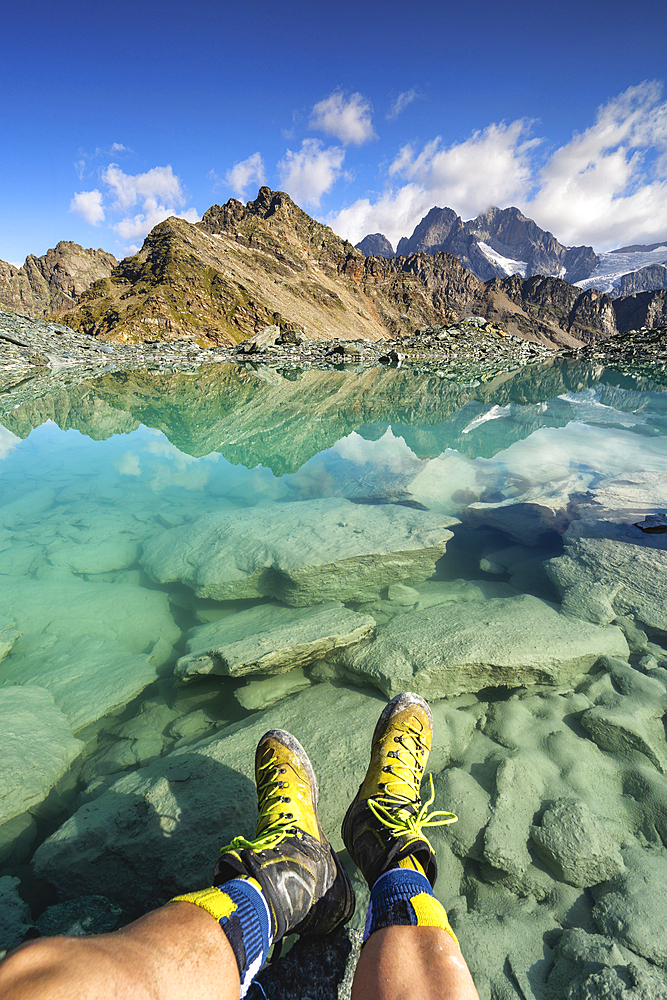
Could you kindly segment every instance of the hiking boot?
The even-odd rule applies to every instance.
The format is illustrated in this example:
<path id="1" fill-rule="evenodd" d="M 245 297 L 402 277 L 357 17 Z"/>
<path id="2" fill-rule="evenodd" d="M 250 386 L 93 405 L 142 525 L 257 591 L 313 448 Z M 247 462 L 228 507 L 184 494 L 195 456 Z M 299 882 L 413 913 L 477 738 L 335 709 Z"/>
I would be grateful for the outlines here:
<path id="1" fill-rule="evenodd" d="M 432 714 L 425 700 L 414 693 L 402 693 L 395 697 L 381 713 L 372 738 L 371 759 L 365 778 L 343 821 L 342 834 L 346 848 L 371 888 L 383 872 L 398 867 L 419 867 L 434 887 L 437 875 L 437 864 L 432 846 L 421 830 L 425 827 L 444 825 L 456 821 L 455 814 L 439 810 L 427 813 L 434 799 L 433 780 L 430 775 L 431 797 L 422 806 L 420 796 L 420 785 L 432 742 Z"/>
<path id="2" fill-rule="evenodd" d="M 317 813 L 318 785 L 311 763 L 302 746 L 293 736 L 282 730 L 270 730 L 260 740 L 256 751 L 255 768 L 259 812 L 256 835 L 252 841 L 240 835 L 224 848 L 215 868 L 214 884 L 219 885 L 233 878 L 249 876 L 257 880 L 267 901 L 271 916 L 273 940 L 278 941 L 286 934 L 325 934 L 348 921 L 354 912 L 354 893 L 348 877 L 322 830 Z"/>

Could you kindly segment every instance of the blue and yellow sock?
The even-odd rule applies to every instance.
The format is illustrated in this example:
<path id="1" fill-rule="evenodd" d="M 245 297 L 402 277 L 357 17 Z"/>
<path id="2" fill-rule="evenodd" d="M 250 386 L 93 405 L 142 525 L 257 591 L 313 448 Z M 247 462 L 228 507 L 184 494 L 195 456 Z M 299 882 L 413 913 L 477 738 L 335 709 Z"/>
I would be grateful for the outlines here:
<path id="1" fill-rule="evenodd" d="M 251 877 L 241 877 L 224 883 L 218 887 L 213 887 L 175 897 L 170 902 L 182 901 L 194 903 L 207 911 L 218 921 L 232 948 L 237 962 L 241 983 L 240 997 L 244 998 L 253 978 L 264 963 L 272 942 L 270 912 L 259 883 Z"/>
<path id="2" fill-rule="evenodd" d="M 372 888 L 363 942 L 375 931 L 385 927 L 396 925 L 431 926 L 439 927 L 446 931 L 459 947 L 459 943 L 449 923 L 446 911 L 440 902 L 434 897 L 431 885 L 418 862 L 411 859 L 405 859 L 409 865 L 402 861 L 401 866 L 384 873 L 375 883 Z"/>

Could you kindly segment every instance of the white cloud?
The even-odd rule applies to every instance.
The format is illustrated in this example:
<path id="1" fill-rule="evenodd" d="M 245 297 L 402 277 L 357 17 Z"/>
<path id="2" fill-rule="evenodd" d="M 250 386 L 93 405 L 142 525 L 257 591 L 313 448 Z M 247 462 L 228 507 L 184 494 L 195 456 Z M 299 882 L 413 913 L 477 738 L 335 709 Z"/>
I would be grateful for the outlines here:
<path id="1" fill-rule="evenodd" d="M 416 99 L 422 96 L 417 92 L 416 88 L 411 88 L 410 90 L 400 93 L 391 106 L 386 116 L 386 120 L 393 120 L 397 118 L 400 113 Z"/>
<path id="2" fill-rule="evenodd" d="M 156 167 L 144 173 L 133 175 L 124 173 L 117 164 L 111 163 L 101 174 L 101 179 L 108 186 L 111 204 L 104 207 L 104 196 L 100 190 L 76 193 L 69 207 L 93 226 L 101 223 L 109 212 L 122 214 L 138 205 L 139 211 L 122 217 L 111 226 L 125 242 L 142 239 L 153 227 L 166 218 L 174 215 L 192 222 L 200 220 L 195 208 L 177 211 L 186 201 L 180 178 L 174 174 L 171 166 Z M 130 246 L 129 251 L 136 251 L 136 246 Z"/>
<path id="3" fill-rule="evenodd" d="M 523 119 L 508 124 L 493 124 L 462 142 L 443 148 L 440 136 L 429 142 L 417 153 L 410 145 L 402 148 L 388 170 L 390 179 L 407 181 L 403 186 L 388 188 L 373 205 L 368 199 L 360 200 L 328 219 L 329 223 L 339 233 L 356 243 L 369 232 L 383 232 L 394 245 L 403 236 L 409 235 L 420 220 L 434 205 L 452 207 L 465 218 L 473 217 L 493 204 L 507 205 L 515 203 L 528 195 L 531 183 L 531 151 L 540 140 L 527 138 L 529 123 Z"/>
<path id="4" fill-rule="evenodd" d="M 345 157 L 345 149 L 336 146 L 325 148 L 320 140 L 307 139 L 302 142 L 301 150 L 297 152 L 288 150 L 278 165 L 281 187 L 300 205 L 318 206 L 322 195 L 328 192 L 340 175 L 340 169 Z"/>
<path id="5" fill-rule="evenodd" d="M 259 187 L 265 183 L 265 171 L 263 159 L 260 153 L 256 152 L 246 159 L 235 164 L 225 175 L 226 182 L 235 194 L 243 198 L 247 189 L 253 182 Z"/>
<path id="6" fill-rule="evenodd" d="M 336 138 L 344 145 L 361 145 L 377 137 L 371 122 L 372 109 L 370 103 L 359 93 L 354 93 L 346 100 L 340 90 L 314 105 L 309 124 L 311 129 L 323 132 Z"/>
<path id="7" fill-rule="evenodd" d="M 70 211 L 74 212 L 79 215 L 87 222 L 92 225 L 96 226 L 105 220 L 105 212 L 102 204 L 103 196 L 99 189 L 89 191 L 79 192 L 75 194 L 70 203 Z"/>
<path id="8" fill-rule="evenodd" d="M 115 207 L 126 209 L 131 207 L 141 200 L 152 199 L 158 200 L 162 199 L 174 205 L 182 205 L 185 199 L 179 176 L 174 175 L 171 165 L 164 167 L 156 167 L 142 174 L 133 175 L 125 174 L 118 165 L 111 163 L 102 174 L 102 179 L 111 189 L 115 197 Z"/>
<path id="9" fill-rule="evenodd" d="M 155 199 L 149 197 L 144 202 L 144 210 L 132 217 L 125 217 L 113 227 L 121 238 L 126 241 L 140 239 L 146 236 L 154 227 L 167 218 L 174 216 L 181 218 L 193 223 L 199 221 L 200 217 L 195 208 L 182 212 L 177 212 L 171 207 L 165 206 Z M 131 245 L 127 250 L 137 253 L 138 245 Z"/>
<path id="10" fill-rule="evenodd" d="M 595 124 L 553 153 L 538 175 L 539 190 L 526 207 L 540 225 L 553 231 L 561 242 L 568 244 L 588 243 L 599 249 L 608 249 L 624 242 L 654 242 L 664 237 L 667 230 L 667 102 L 661 102 L 661 85 L 654 81 L 646 81 L 627 90 L 599 108 Z"/>

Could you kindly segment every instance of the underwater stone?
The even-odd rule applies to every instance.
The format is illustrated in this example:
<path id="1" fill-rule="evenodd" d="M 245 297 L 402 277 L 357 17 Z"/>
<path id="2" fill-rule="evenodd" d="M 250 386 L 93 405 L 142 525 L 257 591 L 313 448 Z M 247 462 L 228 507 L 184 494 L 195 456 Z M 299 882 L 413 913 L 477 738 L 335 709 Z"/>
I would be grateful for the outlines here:
<path id="1" fill-rule="evenodd" d="M 16 640 L 22 633 L 16 626 L 16 622 L 12 619 L 7 618 L 4 616 L 0 616 L 0 663 L 4 660 L 12 648 Z"/>
<path id="2" fill-rule="evenodd" d="M 0 592 L 0 612 L 14 618 L 23 634 L 14 644 L 11 658 L 43 651 L 46 658 L 50 647 L 58 637 L 68 642 L 82 636 L 92 636 L 113 641 L 135 654 L 141 654 L 154 647 L 148 655 L 154 665 L 159 667 L 171 654 L 171 647 L 181 635 L 170 614 L 168 595 L 154 590 L 122 583 L 101 583 L 85 581 L 74 576 L 56 579 L 16 579 Z"/>
<path id="3" fill-rule="evenodd" d="M 592 589 L 592 599 L 597 606 L 603 593 L 607 595 L 616 615 L 632 615 L 634 620 L 651 628 L 667 632 L 667 552 L 645 545 L 603 538 L 581 538 L 566 544 L 564 554 L 545 563 L 546 571 L 572 610 L 579 606 L 588 618 L 595 612 L 584 603 L 582 595 L 587 587 Z M 569 602 L 568 591 L 577 586 L 574 599 Z"/>
<path id="4" fill-rule="evenodd" d="M 42 936 L 66 935 L 73 937 L 114 932 L 123 922 L 123 911 L 110 898 L 100 895 L 88 895 L 48 907 L 36 921 L 37 928 Z"/>
<path id="5" fill-rule="evenodd" d="M 4 675 L 11 683 L 46 688 L 52 695 L 56 704 L 65 714 L 74 733 L 117 708 L 126 705 L 157 677 L 156 668 L 148 656 L 130 653 L 123 647 L 109 640 L 81 636 L 70 640 L 61 637 L 47 649 L 12 658 L 5 666 Z"/>
<path id="6" fill-rule="evenodd" d="M 81 751 L 84 744 L 73 736 L 65 716 L 55 704 L 52 695 L 43 688 L 28 686 L 11 686 L 0 688 L 0 817 L 1 824 L 25 812 L 32 806 L 42 801 Z"/>
<path id="7" fill-rule="evenodd" d="M 656 928 L 664 928 L 667 922 L 667 910 L 665 888 L 667 884 L 667 851 L 663 848 L 644 849 L 633 847 L 622 853 L 627 868 L 609 882 L 600 887 L 598 900 L 593 910 L 593 918 L 600 931 L 619 940 L 633 951 L 659 966 L 667 966 L 667 937 Z"/>
<path id="8" fill-rule="evenodd" d="M 264 709 L 286 697 L 310 686 L 311 682 L 300 667 L 276 676 L 251 681 L 245 686 L 234 691 L 234 696 L 241 706 L 249 711 Z"/>
<path id="9" fill-rule="evenodd" d="M 18 890 L 21 879 L 3 875 L 0 879 L 0 958 L 4 950 L 9 950 L 21 944 L 32 925 L 32 918 L 29 906 L 21 897 Z"/>
<path id="10" fill-rule="evenodd" d="M 565 617 L 548 604 L 528 594 L 510 598 L 492 598 L 484 602 L 448 603 L 396 617 L 383 628 L 372 644 L 338 655 L 335 659 L 346 675 L 375 685 L 389 698 L 404 690 L 411 690 L 433 699 L 481 690 L 486 687 L 516 687 L 533 684 L 560 684 L 576 674 L 588 671 L 603 654 L 627 656 L 628 648 L 622 631 L 614 626 L 599 627 Z"/>
<path id="11" fill-rule="evenodd" d="M 531 837 L 537 853 L 545 862 L 558 879 L 578 887 L 589 887 L 613 877 L 623 870 L 623 862 L 617 843 L 607 825 L 595 817 L 585 802 L 572 800 L 559 800 L 551 805 L 542 816 L 541 826 L 531 827 Z"/>
<path id="12" fill-rule="evenodd" d="M 274 605 L 260 605 L 191 630 L 187 645 L 190 653 L 178 660 L 174 673 L 184 681 L 202 674 L 217 674 L 235 677 L 250 674 L 275 674 L 289 671 L 298 666 L 304 666 L 335 650 L 355 645 L 373 633 L 376 623 L 370 615 L 362 615 L 347 609 L 339 602 L 330 602 L 311 608 L 295 609 Z"/>
<path id="13" fill-rule="evenodd" d="M 127 568 L 136 561 L 138 550 L 137 545 L 130 541 L 115 540 L 112 539 L 94 543 L 64 545 L 53 548 L 48 554 L 49 562 L 55 566 L 67 567 L 72 573 L 87 574 L 99 574 Z"/>
<path id="14" fill-rule="evenodd" d="M 263 502 L 248 510 L 215 512 L 202 517 L 188 525 L 162 532 L 145 543 L 142 561 L 146 571 L 160 583 L 180 581 L 193 588 L 198 596 L 220 600 L 272 596 L 290 606 L 307 606 L 329 600 L 374 601 L 382 589 L 397 581 L 409 585 L 426 580 L 435 573 L 435 563 L 443 554 L 457 519 L 396 505 L 361 505 L 337 498 L 291 502 Z"/>

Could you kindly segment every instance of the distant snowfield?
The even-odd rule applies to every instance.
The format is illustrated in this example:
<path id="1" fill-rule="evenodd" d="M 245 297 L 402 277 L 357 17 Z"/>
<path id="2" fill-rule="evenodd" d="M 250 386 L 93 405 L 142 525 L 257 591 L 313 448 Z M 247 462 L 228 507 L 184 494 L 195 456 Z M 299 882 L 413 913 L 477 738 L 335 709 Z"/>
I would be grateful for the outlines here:
<path id="1" fill-rule="evenodd" d="M 524 278 L 526 277 L 527 266 L 527 262 L 518 261 L 504 257 L 497 252 L 489 245 L 481 241 L 477 241 L 477 245 L 490 262 L 495 264 L 503 269 L 508 276 L 517 274 Z"/>
<path id="2" fill-rule="evenodd" d="M 667 244 L 650 251 L 640 251 L 612 252 L 600 254 L 600 263 L 593 273 L 587 278 L 575 284 L 583 289 L 595 288 L 607 293 L 613 292 L 615 286 L 623 275 L 635 271 L 652 264 L 661 264 L 667 261 Z"/>

